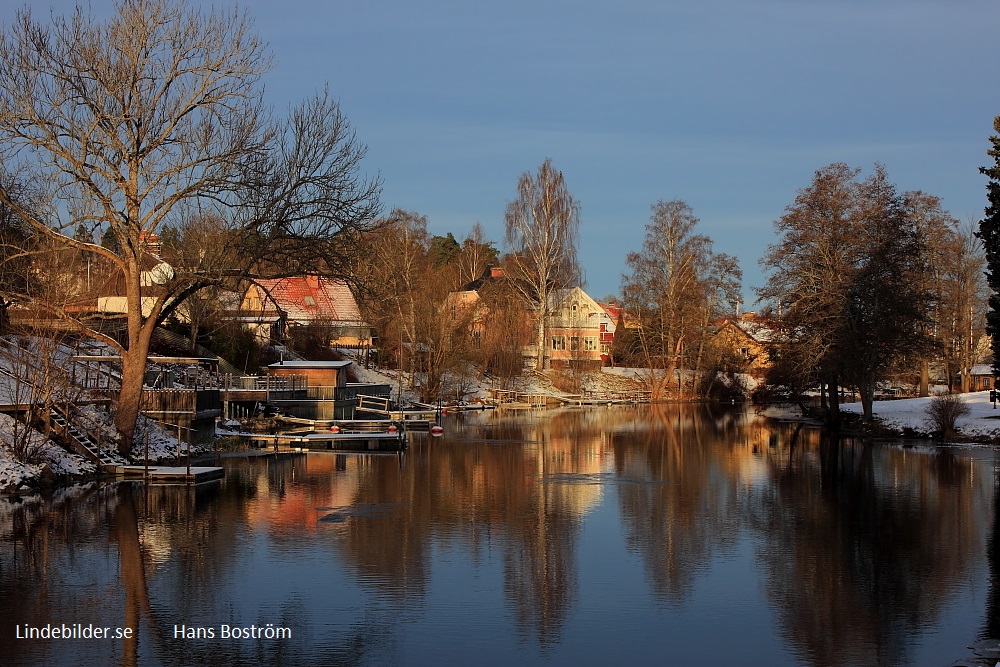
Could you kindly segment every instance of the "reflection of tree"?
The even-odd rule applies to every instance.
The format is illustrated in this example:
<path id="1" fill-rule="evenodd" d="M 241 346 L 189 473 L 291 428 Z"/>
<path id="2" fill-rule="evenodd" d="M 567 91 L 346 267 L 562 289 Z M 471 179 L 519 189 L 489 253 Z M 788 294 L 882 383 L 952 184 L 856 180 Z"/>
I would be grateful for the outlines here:
<path id="1" fill-rule="evenodd" d="M 657 594 L 675 601 L 683 599 L 693 586 L 695 575 L 705 567 L 713 553 L 736 539 L 734 481 L 720 467 L 726 459 L 716 452 L 724 443 L 715 441 L 713 433 L 707 433 L 701 418 L 695 418 L 690 406 L 656 406 L 650 410 L 654 422 L 641 431 L 615 435 L 613 442 L 617 472 L 624 482 L 618 492 L 628 547 L 640 554 L 654 590 Z"/>
<path id="2" fill-rule="evenodd" d="M 784 451 L 770 452 L 771 484 L 757 487 L 748 507 L 751 524 L 767 538 L 758 555 L 766 576 L 766 592 L 777 610 L 780 627 L 801 661 L 816 665 L 849 664 L 908 664 L 907 639 L 927 625 L 939 614 L 948 593 L 956 588 L 977 552 L 978 532 L 970 500 L 973 490 L 955 481 L 969 478 L 970 462 L 960 462 L 947 455 L 910 457 L 894 449 L 839 442 L 823 435 L 818 444 L 803 443 Z"/>
<path id="3" fill-rule="evenodd" d="M 133 484 L 124 483 L 117 486 L 118 499 L 112 525 L 112 537 L 118 546 L 119 562 L 119 573 L 124 593 L 123 622 L 120 626 L 135 629 L 135 636 L 122 641 L 122 655 L 120 664 L 124 667 L 138 664 L 137 646 L 140 617 L 148 615 L 150 606 L 144 565 L 139 535 L 139 522 L 133 492 Z"/>
<path id="4" fill-rule="evenodd" d="M 226 483 L 210 487 L 105 487 L 34 514 L 27 508 L 0 514 L 0 533 L 13 535 L 0 545 L 0 601 L 17 622 L 43 624 L 78 609 L 95 609 L 82 619 L 114 625 L 135 621 L 145 629 L 136 654 L 126 651 L 125 660 L 174 664 L 363 664 L 406 661 L 400 628 L 420 626 L 423 606 L 437 604 L 439 593 L 455 584 L 432 578 L 452 574 L 448 554 L 501 574 L 506 613 L 521 641 L 556 651 L 578 602 L 581 535 L 586 518 L 610 492 L 617 498 L 628 547 L 641 559 L 649 587 L 660 600 L 685 600 L 706 568 L 751 530 L 763 589 L 791 651 L 801 664 L 903 664 L 911 638 L 934 620 L 950 590 L 980 563 L 984 546 L 980 495 L 992 490 L 971 463 L 951 456 L 820 442 L 815 430 L 783 425 L 773 428 L 736 413 L 682 405 L 553 411 L 512 418 L 498 413 L 468 415 L 447 425 L 444 439 L 415 439 L 404 456 L 333 455 L 229 461 Z M 273 621 L 295 628 L 295 642 L 259 645 L 171 641 L 173 622 L 215 623 Z M 66 648 L 38 648 L 0 633 L 0 654 L 8 664 L 64 664 Z M 104 665 L 119 660 L 122 645 L 86 644 L 81 661 Z M 332 631 L 328 623 L 353 609 L 361 612 Z"/>
<path id="5" fill-rule="evenodd" d="M 522 521 L 508 527 L 510 534 L 503 547 L 504 589 L 513 604 L 517 628 L 522 634 L 533 628 L 540 643 L 544 645 L 557 642 L 561 628 L 575 591 L 575 540 L 578 530 L 577 519 L 558 490 L 543 483 L 528 506 Z"/>
<path id="6" fill-rule="evenodd" d="M 1000 639 L 1000 484 L 994 484 L 993 518 L 987 548 L 987 556 L 990 574 L 990 584 L 986 604 L 986 616 L 983 630 L 981 632 L 981 639 Z"/>
<path id="7" fill-rule="evenodd" d="M 47 623 L 92 621 L 96 624 L 120 625 L 121 616 L 97 616 L 95 610 L 102 602 L 101 571 L 105 554 L 94 555 L 92 535 L 103 528 L 104 512 L 116 511 L 117 498 L 111 489 L 93 484 L 58 490 L 50 501 L 44 503 L 35 498 L 12 505 L 4 502 L 0 517 L 0 604 L 4 611 L 4 631 L 0 633 L 0 652 L 4 664 L 86 664 L 93 654 L 82 651 L 78 642 L 28 642 L 15 639 L 14 624 L 26 624 L 38 627 Z M 111 654 L 105 654 L 90 662 L 96 664 L 112 660 Z M 93 643 L 83 647 L 90 651 L 100 650 Z M 112 651 L 112 644 L 100 645 L 106 651 Z"/>

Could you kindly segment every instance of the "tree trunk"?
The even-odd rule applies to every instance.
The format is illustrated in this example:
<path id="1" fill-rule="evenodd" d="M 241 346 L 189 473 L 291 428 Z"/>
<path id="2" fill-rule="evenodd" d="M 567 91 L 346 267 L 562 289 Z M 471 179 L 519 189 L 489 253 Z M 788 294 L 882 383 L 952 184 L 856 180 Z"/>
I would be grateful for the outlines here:
<path id="1" fill-rule="evenodd" d="M 873 374 L 867 373 L 863 378 L 860 389 L 864 420 L 867 424 L 873 420 L 873 405 L 876 380 Z"/>
<path id="2" fill-rule="evenodd" d="M 921 360 L 920 371 L 919 396 L 922 397 L 929 397 L 929 363 L 926 358 Z"/>
<path id="3" fill-rule="evenodd" d="M 839 388 L 839 381 L 836 375 L 830 377 L 829 390 L 829 408 L 827 420 L 829 426 L 834 430 L 839 430 L 841 418 L 840 411 Z"/>
<path id="4" fill-rule="evenodd" d="M 121 436 L 119 451 L 123 456 L 129 456 L 133 443 L 137 419 L 139 415 L 148 352 L 153 329 L 148 322 L 134 335 L 130 335 L 131 343 L 128 350 L 121 355 L 121 384 L 115 416 L 115 424 Z"/>
<path id="5" fill-rule="evenodd" d="M 546 313 L 544 308 L 540 308 L 536 333 L 537 358 L 536 363 L 536 370 L 541 371 L 545 370 L 545 354 L 546 350 L 545 343 L 545 325 Z"/>

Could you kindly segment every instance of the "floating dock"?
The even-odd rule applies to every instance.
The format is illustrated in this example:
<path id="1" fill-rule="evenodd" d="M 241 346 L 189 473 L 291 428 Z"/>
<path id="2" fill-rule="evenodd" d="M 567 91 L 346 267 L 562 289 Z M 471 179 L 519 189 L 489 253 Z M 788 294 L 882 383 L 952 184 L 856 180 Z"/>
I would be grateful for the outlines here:
<path id="1" fill-rule="evenodd" d="M 118 466 L 114 471 L 128 479 L 146 479 L 147 473 L 150 481 L 161 483 L 197 484 L 224 478 L 224 468 L 215 466 L 158 466 L 131 465 L 131 466 Z"/>
<path id="2" fill-rule="evenodd" d="M 399 451 L 406 448 L 405 437 L 399 433 L 331 433 L 315 432 L 306 434 L 291 434 L 255 435 L 250 438 L 251 446 L 280 449 L 298 449 L 307 451 Z"/>
<path id="3" fill-rule="evenodd" d="M 406 448 L 406 431 L 430 430 L 430 423 L 423 420 L 406 419 L 408 420 L 355 420 L 315 421 L 308 430 L 291 431 L 272 434 L 255 434 L 250 437 L 250 445 L 261 449 L 272 448 L 276 451 L 283 449 L 292 449 L 310 451 L 400 451 Z"/>

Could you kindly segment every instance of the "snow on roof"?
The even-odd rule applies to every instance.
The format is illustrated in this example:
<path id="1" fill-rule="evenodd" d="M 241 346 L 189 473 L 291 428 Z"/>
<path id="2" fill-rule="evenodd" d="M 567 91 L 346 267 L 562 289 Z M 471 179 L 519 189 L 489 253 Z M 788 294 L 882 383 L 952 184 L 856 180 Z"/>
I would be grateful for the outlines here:
<path id="1" fill-rule="evenodd" d="M 762 343 L 774 341 L 776 333 L 775 329 L 758 321 L 745 320 L 732 323 L 738 327 L 755 340 Z"/>

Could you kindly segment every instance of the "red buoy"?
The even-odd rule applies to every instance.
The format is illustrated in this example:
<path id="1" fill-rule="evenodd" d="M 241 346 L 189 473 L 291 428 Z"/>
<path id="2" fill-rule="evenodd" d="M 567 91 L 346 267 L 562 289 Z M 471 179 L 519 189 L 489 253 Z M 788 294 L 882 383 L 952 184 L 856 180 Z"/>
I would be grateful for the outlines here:
<path id="1" fill-rule="evenodd" d="M 387 428 L 388 433 L 393 433 L 393 434 L 397 432 L 397 428 L 395 425 L 391 425 Z"/>
<path id="2" fill-rule="evenodd" d="M 430 428 L 430 434 L 434 437 L 440 437 L 443 433 L 443 429 L 440 425 L 435 425 Z"/>
<path id="3" fill-rule="evenodd" d="M 338 425 L 335 424 L 330 426 L 330 432 L 335 433 L 339 433 L 340 429 Z"/>

